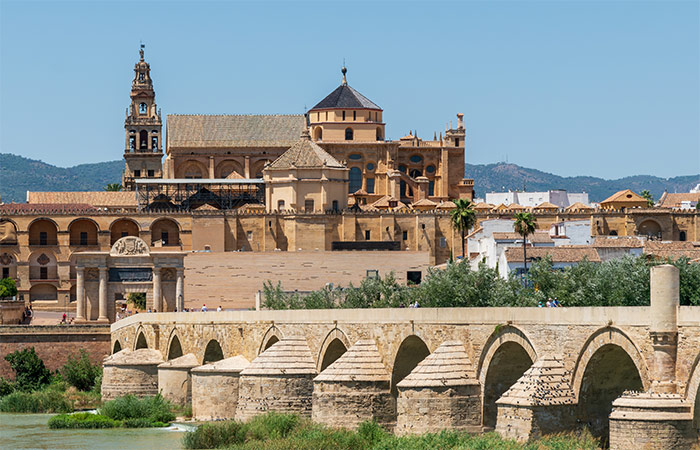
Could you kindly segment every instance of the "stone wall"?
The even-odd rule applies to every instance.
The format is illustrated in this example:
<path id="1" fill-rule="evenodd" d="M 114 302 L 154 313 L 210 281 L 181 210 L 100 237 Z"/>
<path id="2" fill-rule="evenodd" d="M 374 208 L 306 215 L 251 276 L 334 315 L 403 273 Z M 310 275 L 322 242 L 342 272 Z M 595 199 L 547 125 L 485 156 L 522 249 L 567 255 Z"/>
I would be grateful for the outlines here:
<path id="1" fill-rule="evenodd" d="M 59 369 L 66 363 L 69 356 L 78 354 L 81 348 L 85 350 L 94 364 L 101 364 L 104 358 L 111 353 L 110 342 L 110 330 L 108 325 L 72 325 L 44 326 L 4 325 L 0 328 L 0 356 L 6 355 L 15 351 L 33 347 L 48 369 L 52 371 Z M 0 376 L 14 378 L 14 373 L 5 359 L 0 357 Z"/>
<path id="2" fill-rule="evenodd" d="M 440 388 L 434 387 L 426 387 L 401 389 L 397 402 L 397 423 L 396 430 L 397 434 L 418 434 L 447 428 L 471 432 L 481 431 L 481 402 L 480 389 L 478 385 L 467 385 Z"/>
<path id="3" fill-rule="evenodd" d="M 260 376 L 242 375 L 239 380 L 239 395 L 236 413 L 236 420 L 246 421 L 255 416 L 270 411 L 285 413 L 293 413 L 309 417 L 311 416 L 312 405 L 313 375 L 271 376 Z"/>
<path id="4" fill-rule="evenodd" d="M 381 426 L 393 430 L 396 418 L 396 401 L 391 394 L 388 381 L 372 382 L 318 382 L 314 382 L 312 416 L 314 421 L 333 427 L 342 427 L 350 429 L 358 427 L 362 422 L 374 420 Z"/>

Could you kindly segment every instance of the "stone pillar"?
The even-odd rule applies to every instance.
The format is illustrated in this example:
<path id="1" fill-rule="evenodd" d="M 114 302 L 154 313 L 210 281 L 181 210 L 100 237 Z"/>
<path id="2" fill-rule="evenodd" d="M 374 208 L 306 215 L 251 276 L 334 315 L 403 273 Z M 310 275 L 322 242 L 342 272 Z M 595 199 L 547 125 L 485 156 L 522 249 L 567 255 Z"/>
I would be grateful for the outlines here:
<path id="1" fill-rule="evenodd" d="M 209 178 L 211 179 L 215 178 L 215 171 L 214 158 L 215 157 L 211 156 L 209 158 L 209 169 L 208 167 Z"/>
<path id="2" fill-rule="evenodd" d="M 99 267 L 99 311 L 98 322 L 109 322 L 108 313 L 107 290 L 107 286 L 108 276 L 107 267 Z"/>
<path id="3" fill-rule="evenodd" d="M 679 304 L 679 270 L 673 265 L 665 264 L 651 268 L 651 324 L 650 335 L 654 352 L 651 374 L 651 392 L 660 393 L 677 393 L 677 386 L 675 381 L 677 346 L 678 341 L 677 318 L 677 312 Z"/>
<path id="4" fill-rule="evenodd" d="M 159 312 L 162 312 L 162 302 L 161 279 L 161 268 L 157 267 L 153 267 L 153 309 Z"/>
<path id="5" fill-rule="evenodd" d="M 176 277 L 176 307 L 179 312 L 184 311 L 184 268 L 177 268 L 176 271 L 177 272 Z"/>
<path id="6" fill-rule="evenodd" d="M 244 177 L 247 178 L 251 178 L 250 167 L 250 156 L 248 155 L 247 154 L 244 158 Z"/>
<path id="7" fill-rule="evenodd" d="M 76 270 L 76 322 L 86 322 L 86 306 L 85 302 L 84 279 L 84 267 L 77 267 Z"/>

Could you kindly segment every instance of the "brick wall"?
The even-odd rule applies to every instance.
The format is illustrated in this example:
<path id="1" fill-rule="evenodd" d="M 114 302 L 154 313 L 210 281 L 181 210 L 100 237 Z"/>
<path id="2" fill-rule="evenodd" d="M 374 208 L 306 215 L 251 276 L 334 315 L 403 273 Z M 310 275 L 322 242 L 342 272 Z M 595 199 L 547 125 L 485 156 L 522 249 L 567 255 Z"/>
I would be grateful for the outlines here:
<path id="1" fill-rule="evenodd" d="M 63 366 L 71 354 L 77 354 L 81 348 L 86 350 L 92 362 L 101 364 L 104 357 L 111 353 L 110 344 L 110 326 L 84 325 L 40 326 L 3 325 L 0 329 L 0 377 L 14 378 L 14 374 L 4 356 L 15 351 L 33 347 L 48 369 L 53 371 Z"/>

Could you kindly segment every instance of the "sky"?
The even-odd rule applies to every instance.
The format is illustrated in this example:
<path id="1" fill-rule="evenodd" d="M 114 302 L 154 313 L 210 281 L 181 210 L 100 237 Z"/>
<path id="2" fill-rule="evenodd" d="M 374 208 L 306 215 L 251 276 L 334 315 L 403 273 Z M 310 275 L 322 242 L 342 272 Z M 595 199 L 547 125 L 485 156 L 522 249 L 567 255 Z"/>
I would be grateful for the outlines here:
<path id="1" fill-rule="evenodd" d="M 113 1 L 51 2 L 0 0 L 0 152 L 17 154 L 61 166 L 121 159 L 124 151 L 124 118 L 140 42 L 144 43 L 159 106 L 165 114 L 295 114 L 312 107 L 340 84 L 343 60 L 348 68 L 348 83 L 383 108 L 387 138 L 398 139 L 412 130 L 429 139 L 464 112 L 467 131 L 466 162 L 480 164 L 506 161 L 564 176 L 586 175 L 613 178 L 642 174 L 670 177 L 700 173 L 700 1 L 558 1 L 368 2 L 350 1 L 299 2 Z"/>

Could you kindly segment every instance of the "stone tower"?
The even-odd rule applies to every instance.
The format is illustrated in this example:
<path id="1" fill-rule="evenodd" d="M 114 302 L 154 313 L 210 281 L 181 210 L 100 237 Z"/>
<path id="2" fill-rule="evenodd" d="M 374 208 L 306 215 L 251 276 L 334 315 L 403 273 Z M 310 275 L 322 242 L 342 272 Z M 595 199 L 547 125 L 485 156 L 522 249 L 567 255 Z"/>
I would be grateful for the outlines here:
<path id="1" fill-rule="evenodd" d="M 162 143 L 161 134 L 162 124 L 161 115 L 155 103 L 155 94 L 150 73 L 150 66 L 144 59 L 144 47 L 142 43 L 140 51 L 140 59 L 135 65 L 134 69 L 135 75 L 133 81 L 130 95 L 131 103 L 126 111 L 125 128 L 125 168 L 122 179 L 122 184 L 126 190 L 135 190 L 135 179 L 144 178 L 162 178 Z"/>

